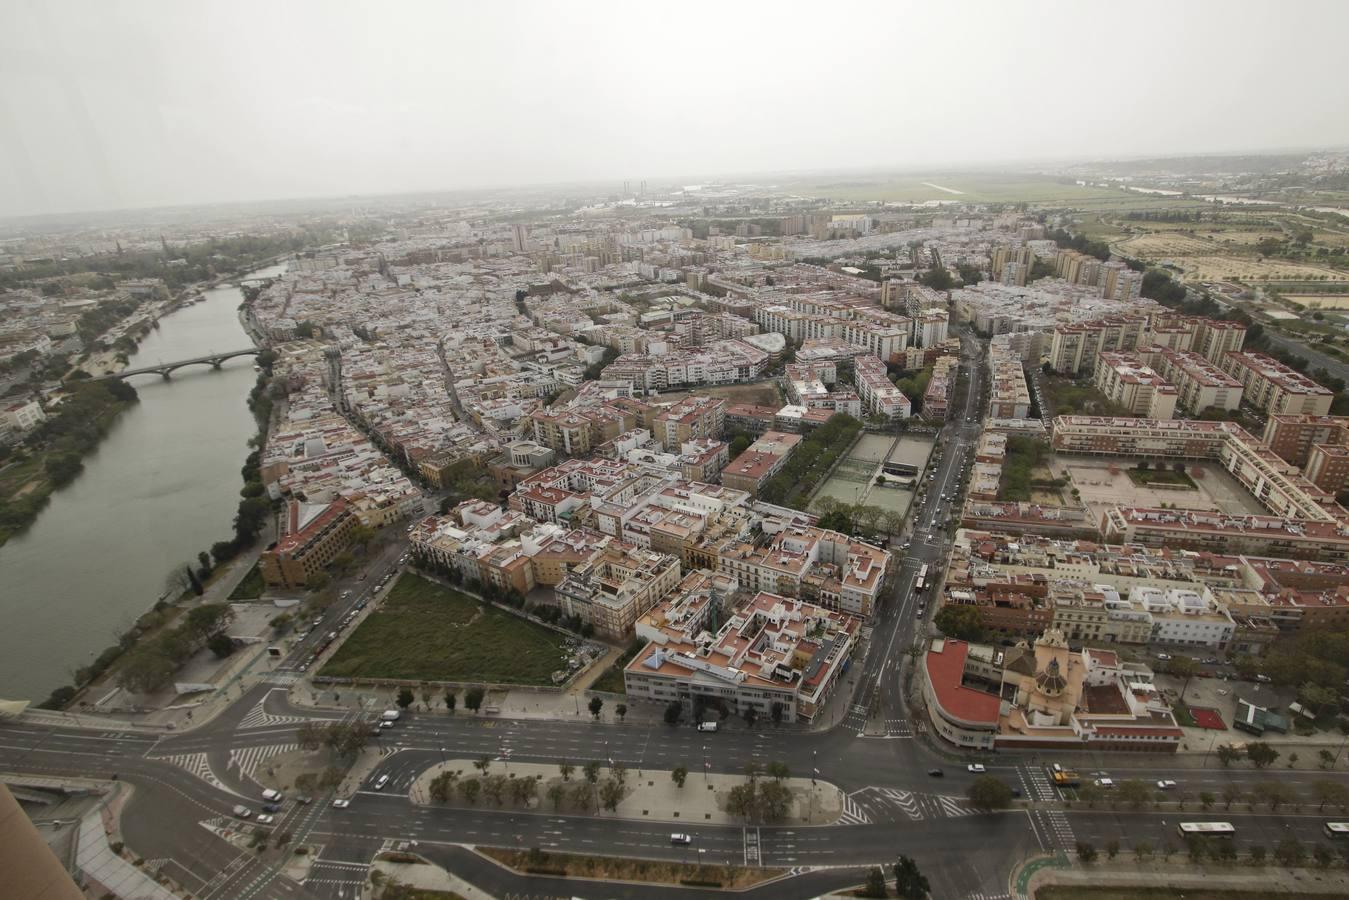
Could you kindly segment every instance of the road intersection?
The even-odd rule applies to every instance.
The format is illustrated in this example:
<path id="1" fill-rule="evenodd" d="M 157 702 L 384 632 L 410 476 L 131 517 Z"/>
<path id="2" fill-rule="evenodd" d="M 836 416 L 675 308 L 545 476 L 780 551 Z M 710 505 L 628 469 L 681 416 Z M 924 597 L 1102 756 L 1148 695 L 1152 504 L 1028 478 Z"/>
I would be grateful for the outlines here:
<path id="1" fill-rule="evenodd" d="M 332 807 L 330 794 L 308 805 L 286 800 L 274 828 L 319 849 L 303 884 L 281 872 L 284 857 L 257 854 L 220 839 L 217 830 L 237 825 L 230 812 L 237 803 L 256 807 L 262 788 L 256 777 L 269 759 L 298 747 L 298 727 L 306 721 L 347 719 L 352 713 L 293 704 L 288 686 L 260 682 L 211 719 L 177 732 L 79 728 L 20 720 L 0 724 L 0 771 L 19 775 L 118 780 L 134 787 L 120 818 L 123 841 L 141 857 L 170 860 L 165 871 L 199 898 L 348 898 L 356 896 L 375 854 L 405 843 L 489 893 L 653 897 L 673 894 L 670 888 L 531 879 L 498 868 L 464 848 L 485 845 L 680 860 L 762 865 L 791 871 L 792 877 L 746 893 L 758 897 L 806 897 L 861 880 L 865 867 L 891 863 L 900 853 L 916 857 L 938 897 L 1007 897 L 1010 871 L 1036 853 L 1071 850 L 1077 841 L 1174 844 L 1177 821 L 1222 818 L 1238 824 L 1238 842 L 1272 846 L 1287 835 L 1315 841 L 1325 817 L 1304 808 L 1256 809 L 1245 802 L 1201 814 L 1193 801 L 1188 809 L 1095 809 L 1063 796 L 1050 782 L 1046 762 L 1027 755 L 983 756 L 989 772 L 1023 792 L 1017 809 L 978 814 L 964 798 L 973 778 L 951 748 L 932 746 L 904 700 L 903 677 L 913 643 L 926 633 L 913 587 L 921 565 L 938 569 L 946 551 L 941 495 L 956 495 L 967 449 L 978 437 L 983 377 L 971 377 L 962 410 L 942 431 L 942 452 L 889 591 L 878 607 L 854 675 L 856 689 L 838 723 L 821 731 L 766 725 L 702 734 L 685 725 L 539 719 L 409 712 L 376 744 L 381 754 L 343 810 Z M 673 767 L 687 765 L 696 790 L 699 772 L 740 773 L 750 763 L 783 762 L 798 776 L 818 775 L 845 793 L 843 817 L 829 825 L 685 823 L 677 827 L 693 835 L 692 847 L 671 846 L 669 822 L 476 806 L 461 808 L 414 803 L 408 794 L 417 776 L 447 759 L 503 758 L 544 764 L 619 759 L 636 777 L 668 779 Z M 1080 770 L 1115 768 L 1117 777 L 1178 780 L 1189 794 L 1273 780 L 1305 793 L 1313 779 L 1346 779 L 1341 773 L 1197 768 L 1173 757 L 1131 755 L 1128 759 L 1083 753 Z M 977 344 L 967 338 L 967 362 L 978 359 Z M 297 660 L 314 651 L 308 645 L 290 654 Z M 388 775 L 383 791 L 373 790 L 374 780 Z M 927 774 L 944 765 L 945 778 Z"/>

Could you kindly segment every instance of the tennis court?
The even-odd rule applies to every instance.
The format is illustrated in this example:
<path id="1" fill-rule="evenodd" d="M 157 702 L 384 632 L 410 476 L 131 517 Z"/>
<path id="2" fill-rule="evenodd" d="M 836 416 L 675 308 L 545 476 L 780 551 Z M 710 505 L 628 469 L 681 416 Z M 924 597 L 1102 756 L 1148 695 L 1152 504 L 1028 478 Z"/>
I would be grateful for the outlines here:
<path id="1" fill-rule="evenodd" d="M 1196 726 L 1202 728 L 1212 730 L 1227 730 L 1219 711 L 1213 708 L 1197 707 L 1190 707 L 1190 711 Z"/>

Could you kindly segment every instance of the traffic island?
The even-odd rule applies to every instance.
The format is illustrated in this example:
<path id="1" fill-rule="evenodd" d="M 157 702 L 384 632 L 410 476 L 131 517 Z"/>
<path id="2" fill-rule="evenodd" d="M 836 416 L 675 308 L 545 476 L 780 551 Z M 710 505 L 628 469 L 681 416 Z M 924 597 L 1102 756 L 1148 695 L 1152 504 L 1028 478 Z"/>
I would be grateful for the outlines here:
<path id="1" fill-rule="evenodd" d="M 549 852 L 538 849 L 518 850 L 490 847 L 475 847 L 476 852 L 520 874 L 600 880 L 607 882 L 636 882 L 679 885 L 689 887 L 738 890 L 755 886 L 787 875 L 789 871 L 782 869 L 690 864 L 604 856 Z"/>
<path id="2" fill-rule="evenodd" d="M 561 814 L 594 814 L 609 817 L 687 824 L 782 824 L 823 825 L 835 823 L 843 814 L 844 795 L 835 785 L 801 778 L 757 776 L 753 792 L 747 789 L 751 779 L 740 775 L 683 773 L 683 782 L 675 780 L 673 771 L 602 766 L 577 760 L 565 774 L 559 765 L 492 761 L 483 769 L 481 761 L 455 760 L 436 765 L 420 774 L 409 790 L 414 804 L 465 807 L 532 809 Z"/>

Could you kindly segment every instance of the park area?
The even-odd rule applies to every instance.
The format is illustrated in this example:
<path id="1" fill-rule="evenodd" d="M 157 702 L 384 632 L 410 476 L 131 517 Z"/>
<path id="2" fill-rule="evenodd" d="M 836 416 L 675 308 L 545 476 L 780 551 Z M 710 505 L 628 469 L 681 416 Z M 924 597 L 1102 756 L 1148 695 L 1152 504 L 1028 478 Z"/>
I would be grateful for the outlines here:
<path id="1" fill-rule="evenodd" d="M 328 677 L 534 685 L 553 685 L 553 673 L 567 670 L 568 658 L 564 635 L 478 601 L 469 596 L 416 575 L 401 575 L 382 604 L 353 631 L 319 674 Z"/>

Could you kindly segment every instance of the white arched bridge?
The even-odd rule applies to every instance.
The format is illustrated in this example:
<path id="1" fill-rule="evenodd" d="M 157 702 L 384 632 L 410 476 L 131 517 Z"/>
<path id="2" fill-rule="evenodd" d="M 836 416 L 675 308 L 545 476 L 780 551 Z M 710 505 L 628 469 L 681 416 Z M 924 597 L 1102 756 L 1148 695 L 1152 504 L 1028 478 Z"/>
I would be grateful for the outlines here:
<path id="1" fill-rule="evenodd" d="M 241 356 L 256 355 L 260 353 L 262 348 L 253 347 L 221 353 L 214 353 L 198 357 L 119 371 L 90 380 L 122 379 L 139 374 L 158 374 L 165 379 L 170 378 L 170 373 L 180 368 L 196 365 L 208 365 L 218 370 L 224 361 Z"/>

